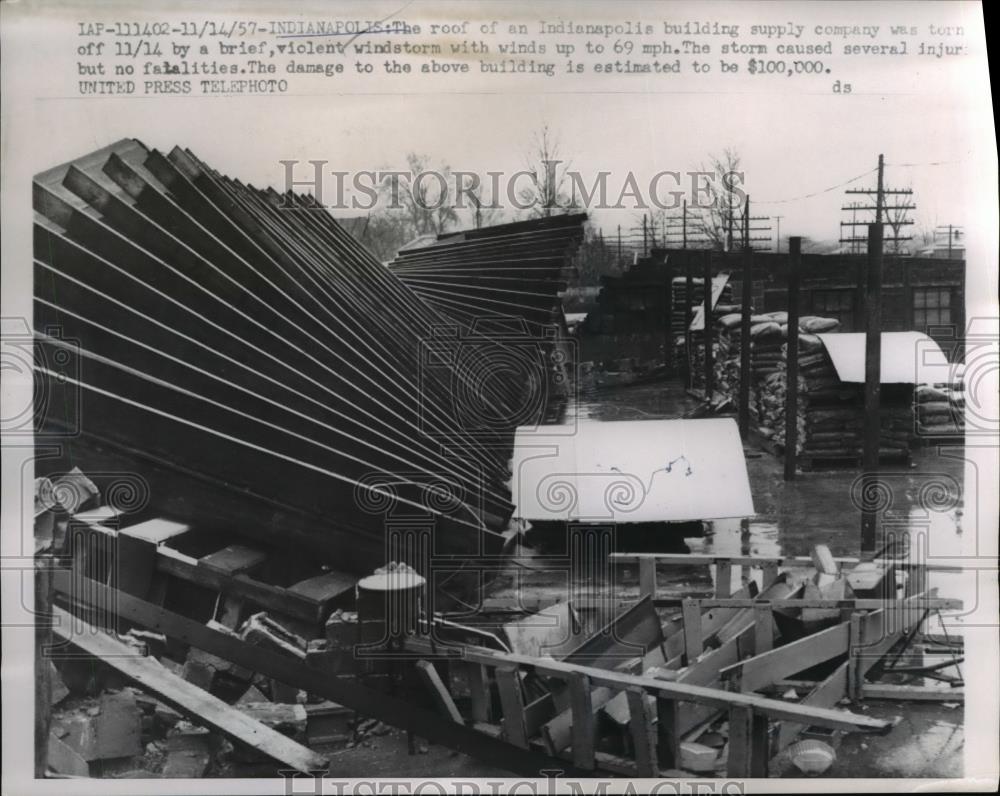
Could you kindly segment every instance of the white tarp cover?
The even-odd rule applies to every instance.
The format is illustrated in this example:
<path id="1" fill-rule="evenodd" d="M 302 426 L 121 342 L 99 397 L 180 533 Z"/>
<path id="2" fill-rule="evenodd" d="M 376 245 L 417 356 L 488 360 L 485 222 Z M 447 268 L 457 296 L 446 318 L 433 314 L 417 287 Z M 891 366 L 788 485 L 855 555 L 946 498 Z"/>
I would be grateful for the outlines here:
<path id="1" fill-rule="evenodd" d="M 735 421 L 730 418 L 609 422 L 580 420 L 574 434 L 565 427 L 518 429 L 513 457 L 512 487 L 515 516 L 529 520 L 538 520 L 629 523 L 659 521 L 681 521 L 751 516 L 754 512 L 743 449 Z"/>
<path id="2" fill-rule="evenodd" d="M 949 363 L 937 342 L 923 333 L 908 331 L 904 332 L 883 332 L 881 336 L 881 384 L 920 384 L 951 383 L 959 381 L 960 369 Z M 865 383 L 865 333 L 825 333 L 818 335 L 829 355 L 841 381 L 851 383 Z"/>

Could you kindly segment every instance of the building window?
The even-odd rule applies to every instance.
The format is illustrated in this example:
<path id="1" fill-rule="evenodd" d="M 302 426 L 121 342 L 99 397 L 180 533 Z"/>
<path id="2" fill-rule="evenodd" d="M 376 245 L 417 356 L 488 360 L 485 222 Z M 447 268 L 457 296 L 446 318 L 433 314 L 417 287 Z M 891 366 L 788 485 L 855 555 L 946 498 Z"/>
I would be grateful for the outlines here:
<path id="1" fill-rule="evenodd" d="M 841 322 L 841 331 L 851 331 L 854 327 L 854 291 L 847 289 L 837 289 L 835 290 L 813 290 L 812 295 L 812 310 L 814 314 L 824 317 L 835 318 Z"/>
<path id="2" fill-rule="evenodd" d="M 951 301 L 951 288 L 914 288 L 913 293 L 914 323 L 915 329 L 925 329 L 930 326 L 941 325 L 947 325 L 952 323 Z"/>

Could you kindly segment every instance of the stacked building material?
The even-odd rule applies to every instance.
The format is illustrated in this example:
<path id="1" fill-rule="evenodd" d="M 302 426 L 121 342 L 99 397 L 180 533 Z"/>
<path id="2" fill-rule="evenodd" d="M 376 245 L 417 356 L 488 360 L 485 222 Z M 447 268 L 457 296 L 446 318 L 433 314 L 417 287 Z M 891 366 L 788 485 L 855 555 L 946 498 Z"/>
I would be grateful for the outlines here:
<path id="1" fill-rule="evenodd" d="M 510 516 L 508 461 L 527 376 L 501 367 L 507 348 L 503 341 L 491 340 L 494 368 L 471 373 L 454 363 L 455 340 L 444 341 L 428 358 L 427 341 L 446 319 L 372 256 L 309 197 L 260 190 L 220 175 L 184 149 L 163 153 L 127 139 L 39 175 L 34 179 L 35 343 L 39 444 L 57 440 L 66 455 L 45 462 L 38 475 L 81 467 L 85 472 L 137 472 L 148 488 L 149 512 L 317 553 L 346 570 L 369 571 L 391 557 L 412 560 L 413 550 L 386 551 L 391 522 L 397 514 L 434 533 L 434 550 L 468 556 L 499 547 Z M 545 251 L 566 248 L 579 223 L 549 243 Z M 516 238 L 502 241 L 523 257 L 536 250 Z M 485 245 L 480 238 L 454 247 L 456 251 Z M 493 412 L 464 411 L 463 400 Z"/>
<path id="2" fill-rule="evenodd" d="M 814 460 L 858 460 L 863 454 L 864 384 L 841 382 L 821 340 L 808 332 L 799 336 L 799 375 L 798 382 L 797 455 Z M 913 429 L 912 387 L 904 384 L 884 384 L 881 389 L 881 431 L 879 441 L 880 457 L 907 457 Z M 786 360 L 782 357 L 776 371 L 759 382 L 752 401 L 752 412 L 756 418 L 760 433 L 783 447 L 785 443 L 785 408 L 787 384 Z"/>
<path id="3" fill-rule="evenodd" d="M 932 437 L 962 435 L 965 429 L 964 416 L 965 397 L 964 392 L 951 386 L 922 384 L 917 386 L 914 392 L 917 435 Z"/>

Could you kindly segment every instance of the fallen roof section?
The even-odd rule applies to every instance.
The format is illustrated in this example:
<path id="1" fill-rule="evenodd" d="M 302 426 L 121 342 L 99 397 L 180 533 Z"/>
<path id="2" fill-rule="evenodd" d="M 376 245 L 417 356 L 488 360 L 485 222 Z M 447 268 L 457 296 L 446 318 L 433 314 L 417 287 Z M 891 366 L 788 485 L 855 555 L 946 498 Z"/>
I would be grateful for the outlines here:
<path id="1" fill-rule="evenodd" d="M 516 517 L 534 521 L 635 522 L 671 522 L 751 516 L 754 512 L 743 448 L 735 421 L 727 418 L 607 422 L 581 420 L 577 425 L 518 429 L 514 451 L 512 491 Z"/>
<path id="2" fill-rule="evenodd" d="M 439 312 L 471 329 L 480 320 L 501 316 L 523 320 L 532 334 L 539 327 L 561 322 L 561 306 L 558 296 L 573 269 L 573 255 L 583 240 L 586 213 L 555 216 L 442 234 L 432 243 L 400 251 L 390 268 L 403 282 Z"/>
<path id="3" fill-rule="evenodd" d="M 436 541 L 458 553 L 478 550 L 484 534 L 499 546 L 510 514 L 507 467 L 524 375 L 497 372 L 477 381 L 443 357 L 424 368 L 420 359 L 433 329 L 448 322 L 354 240 L 312 198 L 252 187 L 219 174 L 184 148 L 161 154 L 130 138 L 37 175 L 34 182 L 34 312 L 40 400 L 45 400 L 42 435 L 56 434 L 72 464 L 91 472 L 133 471 L 148 479 L 153 510 L 187 521 L 194 520 L 331 555 L 345 568 L 361 573 L 385 562 L 385 514 L 400 504 L 436 522 Z M 495 410 L 485 431 L 496 436 L 488 442 L 454 399 L 468 393 Z M 455 498 L 446 510 L 431 494 L 444 480 Z M 441 440 L 458 443 L 446 452 Z"/>
<path id="4" fill-rule="evenodd" d="M 948 362 L 938 343 L 925 334 L 911 331 L 901 332 L 883 332 L 881 336 L 880 378 L 881 384 L 920 384 L 953 383 L 961 380 L 961 366 Z M 865 333 L 824 333 L 818 335 L 828 353 L 840 380 L 847 383 L 865 383 Z"/>

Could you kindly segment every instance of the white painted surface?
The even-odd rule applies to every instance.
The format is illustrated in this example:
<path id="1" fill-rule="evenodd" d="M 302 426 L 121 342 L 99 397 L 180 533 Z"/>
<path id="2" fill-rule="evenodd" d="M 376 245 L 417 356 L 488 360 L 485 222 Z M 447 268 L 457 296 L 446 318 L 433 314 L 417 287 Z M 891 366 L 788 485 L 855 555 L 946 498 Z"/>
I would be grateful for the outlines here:
<path id="1" fill-rule="evenodd" d="M 512 490 L 516 516 L 522 519 L 625 523 L 659 521 L 681 521 L 751 516 L 754 512 L 743 450 L 735 421 L 728 418 L 608 422 L 580 420 L 574 433 L 562 425 L 547 433 L 545 428 L 518 429 L 513 458 Z"/>
<path id="2" fill-rule="evenodd" d="M 960 380 L 961 372 L 960 366 L 949 363 L 938 343 L 926 335 L 918 332 L 884 332 L 881 336 L 881 384 L 894 384 L 953 383 Z M 829 355 L 841 381 L 849 383 L 865 383 L 865 333 L 824 333 L 818 335 Z"/>

